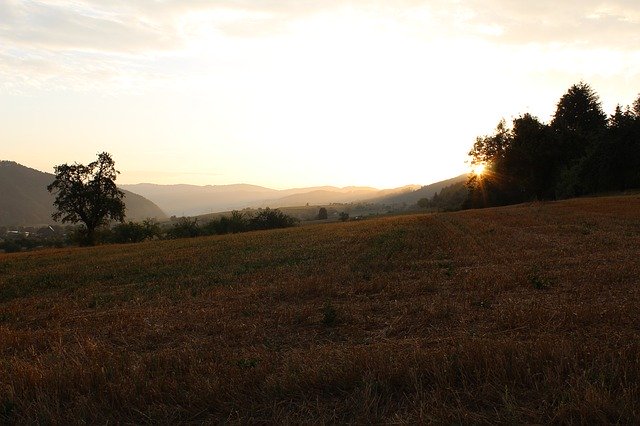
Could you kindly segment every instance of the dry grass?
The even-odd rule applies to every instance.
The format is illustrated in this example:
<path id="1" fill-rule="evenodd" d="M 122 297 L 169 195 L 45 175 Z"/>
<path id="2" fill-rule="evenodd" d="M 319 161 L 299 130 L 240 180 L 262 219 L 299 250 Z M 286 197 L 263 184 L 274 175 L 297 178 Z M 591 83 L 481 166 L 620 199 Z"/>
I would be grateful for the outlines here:
<path id="1" fill-rule="evenodd" d="M 0 256 L 0 422 L 37 423 L 275 422 L 354 423 L 640 423 L 640 199 L 639 195 L 536 204 L 447 214 L 409 216 L 217 237 L 81 249 L 56 250 Z"/>

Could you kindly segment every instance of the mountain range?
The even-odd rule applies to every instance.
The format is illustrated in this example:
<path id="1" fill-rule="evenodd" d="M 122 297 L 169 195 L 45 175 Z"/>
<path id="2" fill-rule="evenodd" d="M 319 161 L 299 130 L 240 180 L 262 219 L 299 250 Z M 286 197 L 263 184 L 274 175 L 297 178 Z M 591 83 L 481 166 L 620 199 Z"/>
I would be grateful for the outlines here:
<path id="1" fill-rule="evenodd" d="M 327 186 L 278 190 L 255 185 L 244 184 L 199 186 L 182 184 L 178 185 L 162 185 L 147 183 L 119 186 L 125 193 L 125 199 L 127 220 L 139 220 L 147 218 L 166 219 L 167 215 L 190 216 L 248 208 L 279 208 L 312 205 L 324 205 L 362 202 L 400 208 L 413 205 L 421 198 L 430 198 L 447 186 L 462 182 L 466 179 L 466 174 L 454 178 L 424 186 L 412 185 L 391 189 L 380 190 L 375 188 L 350 186 L 342 188 Z M 54 197 L 45 189 L 54 179 L 54 175 L 29 168 L 11 161 L 0 161 L 0 225 L 35 225 L 52 223 L 51 215 L 54 210 L 53 203 Z"/>
<path id="2" fill-rule="evenodd" d="M 421 199 L 425 198 L 429 199 L 447 187 L 466 182 L 468 175 L 464 174 L 452 178 L 420 187 L 415 190 L 389 194 L 368 200 L 369 202 L 383 204 L 392 206 L 407 205 L 414 205 Z"/>
<path id="3" fill-rule="evenodd" d="M 11 161 L 0 161 L 0 225 L 7 226 L 45 225 L 54 223 L 50 215 L 54 212 L 53 202 L 55 197 L 45 188 L 55 179 L 54 175 L 29 168 Z M 123 189 L 125 194 L 126 220 L 141 220 L 147 218 L 166 219 L 165 213 L 155 204 L 142 196 Z"/>
<path id="4" fill-rule="evenodd" d="M 278 190 L 249 184 L 215 185 L 198 186 L 194 185 L 162 185 L 147 183 L 131 185 L 122 185 L 122 187 L 139 194 L 155 202 L 169 215 L 184 216 L 193 216 L 236 209 L 265 207 L 276 208 L 292 207 L 308 205 L 328 205 L 334 203 L 342 203 L 365 202 L 396 207 L 414 205 L 422 198 L 430 198 L 447 186 L 464 182 L 468 175 L 461 175 L 453 178 L 423 186 L 409 185 L 392 189 L 378 189 L 370 187 L 358 187 L 352 186 L 342 188 L 327 186 Z"/>
<path id="5" fill-rule="evenodd" d="M 382 199 L 387 196 L 413 192 L 422 187 L 413 185 L 392 189 L 381 190 L 369 187 L 346 187 L 342 188 L 327 186 L 279 190 L 253 185 L 244 184 L 199 186 L 193 185 L 161 185 L 146 183 L 131 185 L 122 185 L 122 187 L 139 194 L 155 202 L 169 215 L 190 216 L 237 209 L 267 207 L 274 208 L 310 205 L 325 205 L 333 203 L 343 203 L 358 202 L 373 199 Z"/>

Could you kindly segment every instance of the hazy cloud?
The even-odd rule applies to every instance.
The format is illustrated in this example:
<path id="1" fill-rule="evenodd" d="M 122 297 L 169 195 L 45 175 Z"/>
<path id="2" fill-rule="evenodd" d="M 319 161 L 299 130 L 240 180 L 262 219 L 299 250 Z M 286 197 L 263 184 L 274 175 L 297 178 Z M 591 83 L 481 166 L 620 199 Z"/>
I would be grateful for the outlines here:
<path id="1" fill-rule="evenodd" d="M 591 83 L 607 102 L 626 102 L 640 88 L 640 3 L 636 0 L 539 0 L 532 2 L 509 0 L 0 0 L 0 106 L 3 110 L 3 137 L 16 157 L 40 152 L 50 162 L 65 152 L 109 150 L 129 159 L 122 169 L 137 169 L 153 155 L 154 167 L 171 172 L 179 163 L 184 170 L 216 170 L 232 181 L 258 172 L 270 180 L 283 182 L 291 176 L 340 176 L 346 182 L 362 182 L 365 170 L 354 166 L 353 157 L 369 164 L 409 163 L 394 177 L 405 183 L 446 176 L 458 169 L 475 136 L 490 131 L 496 119 L 527 111 L 546 119 L 563 91 L 580 78 Z M 468 117 L 462 126 L 456 117 Z"/>
<path id="2" fill-rule="evenodd" d="M 589 45 L 590 47 L 631 48 L 636 49 L 640 40 L 640 3 L 634 0 L 603 1 L 599 0 L 569 0 L 560 2 L 553 0 L 539 0 L 535 2 L 517 2 L 501 0 L 473 0 L 465 2 L 470 12 L 470 22 L 496 25 L 502 28 L 501 40 L 510 43 L 561 43 Z"/>
<path id="3" fill-rule="evenodd" d="M 75 50 L 137 52 L 150 50 L 174 48 L 178 46 L 178 40 L 174 32 L 160 21 L 148 21 L 126 9 L 97 9 L 88 3 L 78 2 L 45 2 L 8 0 L 0 9 L 0 39 L 16 47 L 58 50 Z"/>
<path id="4" fill-rule="evenodd" d="M 248 41 L 286 35 L 306 25 L 312 18 L 341 14 L 347 22 L 354 17 L 389 23 L 413 36 L 426 39 L 471 38 L 507 45 L 564 45 L 579 49 L 607 49 L 638 52 L 640 44 L 640 3 L 636 0 L 539 0 L 533 3 L 508 0 L 399 0 L 392 3 L 380 0 L 204 0 L 0 0 L 0 85 L 7 86 L 35 83 L 94 80 L 143 79 L 162 78 L 172 72 L 187 73 L 197 69 L 197 61 L 202 60 L 210 64 L 217 58 L 233 55 L 230 40 Z M 199 58 L 198 42 L 207 46 L 209 58 Z"/>
<path id="5" fill-rule="evenodd" d="M 540 0 L 535 2 L 516 2 L 509 0 L 427 1 L 408 0 L 394 2 L 392 6 L 387 2 L 368 0 L 356 1 L 318 0 L 220 0 L 215 2 L 198 0 L 176 0 L 159 2 L 152 0 L 120 1 L 92 0 L 64 1 L 4 0 L 0 3 L 0 39 L 13 45 L 55 49 L 74 49 L 125 52 L 138 52 L 179 49 L 184 42 L 184 33 L 189 31 L 190 17 L 202 16 L 192 22 L 207 25 L 223 34 L 249 37 L 284 31 L 290 22 L 316 14 L 341 9 L 383 18 L 398 19 L 419 24 L 426 9 L 442 32 L 499 37 L 501 41 L 512 43 L 585 43 L 618 47 L 636 45 L 640 37 L 640 3 L 634 0 L 598 1 L 591 0 L 573 1 Z M 422 29 L 427 32 L 434 28 L 426 26 Z"/>

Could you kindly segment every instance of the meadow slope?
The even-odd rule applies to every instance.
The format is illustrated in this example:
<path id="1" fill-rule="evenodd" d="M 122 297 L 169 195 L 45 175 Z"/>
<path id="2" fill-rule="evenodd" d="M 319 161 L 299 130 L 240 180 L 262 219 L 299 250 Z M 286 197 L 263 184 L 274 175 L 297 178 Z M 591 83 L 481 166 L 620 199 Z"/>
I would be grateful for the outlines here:
<path id="1" fill-rule="evenodd" d="M 391 217 L 216 237 L 0 255 L 0 422 L 59 423 L 83 421 L 93 423 L 308 422 L 567 423 L 640 423 L 640 196 L 573 200 L 453 213 Z"/>

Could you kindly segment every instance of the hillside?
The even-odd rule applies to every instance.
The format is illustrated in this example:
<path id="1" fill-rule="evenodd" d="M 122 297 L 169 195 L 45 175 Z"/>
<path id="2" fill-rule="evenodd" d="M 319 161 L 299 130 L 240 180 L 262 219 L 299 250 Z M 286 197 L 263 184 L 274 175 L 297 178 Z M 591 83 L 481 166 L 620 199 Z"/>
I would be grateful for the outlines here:
<path id="1" fill-rule="evenodd" d="M 54 179 L 54 175 L 26 167 L 14 162 L 6 161 L 0 161 L 0 225 L 38 225 L 52 223 L 51 215 L 54 210 L 53 203 L 54 197 L 45 189 Z M 150 218 L 165 219 L 165 215 L 156 205 L 140 195 L 125 190 L 125 199 L 127 219 L 132 220 Z"/>
<path id="2" fill-rule="evenodd" d="M 277 190 L 259 186 L 245 184 L 196 186 L 198 185 L 162 185 L 144 183 L 132 185 L 123 185 L 123 187 L 140 194 L 155 202 L 170 215 L 185 216 L 190 216 L 248 208 L 269 207 L 273 208 L 323 204 L 356 202 L 375 197 L 401 193 L 415 189 L 415 186 L 407 186 L 399 188 L 382 190 L 369 187 L 347 187 L 341 188 L 329 186 Z"/>
<path id="3" fill-rule="evenodd" d="M 420 199 L 425 198 L 429 199 L 446 187 L 462 182 L 466 181 L 469 176 L 465 174 L 453 178 L 423 186 L 412 191 L 405 191 L 400 193 L 384 195 L 384 196 L 374 198 L 367 200 L 370 202 L 392 206 L 397 205 L 415 205 Z"/>
<path id="4" fill-rule="evenodd" d="M 0 255 L 0 423 L 249 423 L 568 424 L 640 424 L 640 315 L 640 195 L 520 205 L 511 207 L 426 215 L 412 215 L 204 238 Z"/>
<path id="5" fill-rule="evenodd" d="M 348 203 L 357 202 L 370 199 L 374 195 L 378 196 L 389 193 L 396 194 L 411 191 L 412 186 L 399 188 L 391 190 L 379 190 L 371 188 L 352 187 L 340 188 L 321 189 L 298 193 L 262 203 L 264 207 L 268 206 L 281 207 L 287 207 L 302 206 L 306 204 L 317 205 L 327 205 L 333 203 Z"/>
<path id="6" fill-rule="evenodd" d="M 250 204 L 277 196 L 277 190 L 254 185 L 241 184 L 227 185 L 210 185 L 202 186 L 181 184 L 177 185 L 164 185 L 145 183 L 131 185 L 124 185 L 123 187 L 146 197 L 156 203 L 170 215 L 189 216 L 216 211 L 239 209 L 246 207 Z"/>

